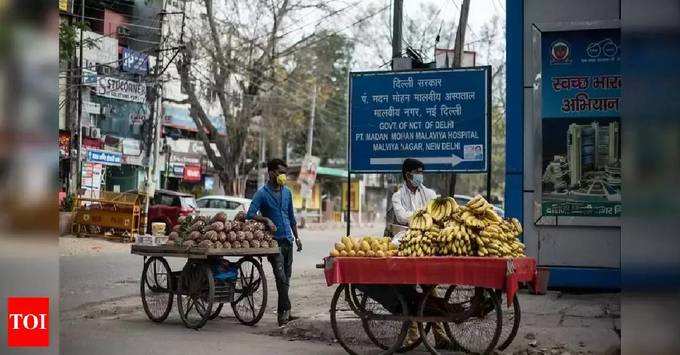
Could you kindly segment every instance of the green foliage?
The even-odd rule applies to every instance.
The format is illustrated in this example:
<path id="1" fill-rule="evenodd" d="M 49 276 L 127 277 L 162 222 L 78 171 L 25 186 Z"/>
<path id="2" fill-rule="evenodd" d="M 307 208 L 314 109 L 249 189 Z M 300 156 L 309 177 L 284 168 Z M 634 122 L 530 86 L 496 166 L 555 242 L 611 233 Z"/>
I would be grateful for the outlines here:
<path id="1" fill-rule="evenodd" d="M 293 142 L 293 152 L 295 156 L 303 156 L 306 151 L 307 129 L 310 117 L 312 92 L 315 82 L 317 87 L 317 95 L 314 131 L 313 154 L 320 157 L 323 165 L 328 159 L 337 158 L 344 158 L 346 153 L 347 105 L 346 101 L 347 81 L 353 49 L 351 41 L 345 35 L 334 33 L 321 33 L 316 36 L 324 39 L 308 47 L 295 53 L 283 66 L 292 69 L 286 70 L 286 91 L 293 93 L 299 100 L 287 103 L 285 110 L 289 112 L 288 119 L 284 133 L 288 140 Z"/>
<path id="2" fill-rule="evenodd" d="M 68 194 L 63 200 L 60 206 L 60 210 L 64 212 L 70 212 L 73 210 L 74 204 L 74 194 Z"/>
<path id="3" fill-rule="evenodd" d="M 77 22 L 70 24 L 65 21 L 61 21 L 59 28 L 59 63 L 67 62 L 74 54 L 79 45 L 79 34 L 78 30 L 81 29 L 85 31 L 89 31 L 89 27 L 87 23 L 83 23 Z M 83 44 L 84 46 L 89 48 L 96 44 L 92 41 L 86 40 Z"/>

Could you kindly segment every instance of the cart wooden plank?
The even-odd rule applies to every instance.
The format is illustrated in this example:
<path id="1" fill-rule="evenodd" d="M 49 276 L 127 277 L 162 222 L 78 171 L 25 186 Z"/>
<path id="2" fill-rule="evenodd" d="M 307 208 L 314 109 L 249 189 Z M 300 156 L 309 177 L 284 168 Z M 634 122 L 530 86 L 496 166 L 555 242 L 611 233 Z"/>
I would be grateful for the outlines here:
<path id="1" fill-rule="evenodd" d="M 225 249 L 191 248 L 161 245 L 159 246 L 137 245 L 131 245 L 131 253 L 136 255 L 149 256 L 177 257 L 198 258 L 205 258 L 209 256 L 261 256 L 274 255 L 279 253 L 279 248 L 237 248 Z"/>

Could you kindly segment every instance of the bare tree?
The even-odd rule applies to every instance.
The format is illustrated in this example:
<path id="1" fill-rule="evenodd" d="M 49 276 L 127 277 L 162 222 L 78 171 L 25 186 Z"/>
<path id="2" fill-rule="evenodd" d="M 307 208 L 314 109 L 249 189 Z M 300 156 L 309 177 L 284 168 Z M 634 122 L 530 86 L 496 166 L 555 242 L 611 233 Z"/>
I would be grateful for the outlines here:
<path id="1" fill-rule="evenodd" d="M 282 26 L 299 13 L 313 9 L 327 11 L 328 7 L 319 1 L 295 0 L 259 0 L 247 2 L 231 1 L 219 2 L 219 7 L 210 0 L 202 0 L 205 12 L 202 16 L 201 26 L 191 29 L 188 38 L 183 41 L 177 65 L 182 88 L 188 97 L 186 101 L 190 106 L 190 114 L 198 129 L 198 135 L 203 143 L 208 156 L 218 173 L 227 194 L 243 195 L 246 175 L 257 163 L 244 164 L 249 135 L 253 122 L 263 111 L 262 101 L 258 97 L 277 87 L 273 86 L 277 61 L 305 44 L 311 37 L 305 37 L 291 43 Z M 213 97 L 219 105 L 220 114 L 224 119 L 226 135 L 221 135 L 209 117 Z"/>

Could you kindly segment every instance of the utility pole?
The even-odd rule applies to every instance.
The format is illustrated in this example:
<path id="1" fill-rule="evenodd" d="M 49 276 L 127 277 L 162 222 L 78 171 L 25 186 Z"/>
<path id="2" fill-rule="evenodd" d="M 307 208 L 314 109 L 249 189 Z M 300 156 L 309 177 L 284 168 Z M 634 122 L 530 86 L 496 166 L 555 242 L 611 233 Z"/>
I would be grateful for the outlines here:
<path id="1" fill-rule="evenodd" d="M 458 28 L 457 29 L 454 54 L 454 60 L 453 67 L 461 67 L 462 63 L 462 58 L 464 50 L 465 38 L 470 4 L 470 0 L 463 0 L 463 3 L 461 7 L 461 11 Z"/>
<path id="2" fill-rule="evenodd" d="M 81 0 L 80 18 L 79 53 L 79 78 L 77 87 L 78 93 L 77 118 L 77 134 L 78 138 L 77 153 L 77 176 L 76 187 L 77 185 L 76 194 L 77 194 L 81 187 L 82 173 L 82 131 L 82 90 L 81 86 L 83 79 L 83 43 L 84 21 L 84 16 L 85 0 Z"/>
<path id="3" fill-rule="evenodd" d="M 403 12 L 403 0 L 394 0 L 393 19 L 393 24 L 392 47 L 392 59 L 401 57 L 402 49 L 402 34 Z"/>
<path id="4" fill-rule="evenodd" d="M 465 38 L 470 4 L 470 0 L 463 0 L 455 41 L 454 54 L 453 67 L 458 68 L 462 66 L 462 58 L 464 50 Z M 452 196 L 455 194 L 457 174 L 453 173 L 448 176 L 448 195 Z"/>
<path id="5" fill-rule="evenodd" d="M 155 193 L 155 179 L 158 166 L 160 133 L 162 129 L 161 113 L 162 109 L 163 85 L 160 75 L 162 74 L 164 52 L 160 48 L 165 34 L 164 17 L 166 9 L 166 2 L 162 1 L 160 14 L 160 36 L 155 67 L 153 75 L 154 76 L 152 92 L 151 114 L 149 118 L 153 121 L 153 143 L 151 148 L 153 149 L 153 161 L 147 160 L 146 179 L 144 189 L 144 195 L 143 218 L 140 228 L 141 234 L 146 234 L 148 223 L 148 213 L 150 201 L 150 194 Z"/>
<path id="6" fill-rule="evenodd" d="M 311 156 L 312 154 L 313 136 L 314 130 L 315 112 L 316 108 L 317 88 L 316 79 L 313 85 L 313 89 L 312 102 L 310 119 L 309 123 L 307 140 L 306 153 Z"/>

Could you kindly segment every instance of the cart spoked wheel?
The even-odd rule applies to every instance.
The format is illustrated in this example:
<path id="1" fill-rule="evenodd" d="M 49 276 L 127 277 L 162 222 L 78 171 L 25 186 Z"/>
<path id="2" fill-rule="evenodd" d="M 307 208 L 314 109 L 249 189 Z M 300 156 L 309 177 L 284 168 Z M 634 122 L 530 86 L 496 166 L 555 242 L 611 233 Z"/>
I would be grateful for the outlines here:
<path id="1" fill-rule="evenodd" d="M 487 354 L 492 353 L 498 343 L 501 334 L 503 317 L 500 303 L 495 290 L 477 287 L 451 286 L 446 294 L 447 302 L 451 304 L 457 304 L 463 307 L 463 316 L 451 322 L 446 322 L 444 326 L 448 337 L 453 342 L 455 347 L 461 347 L 465 352 Z"/>
<path id="2" fill-rule="evenodd" d="M 265 311 L 267 302 L 267 283 L 261 263 L 252 257 L 244 257 L 238 261 L 238 276 L 236 282 L 235 289 L 234 300 L 231 304 L 233 311 L 236 317 L 242 324 L 251 326 L 256 324 L 262 317 Z"/>
<path id="3" fill-rule="evenodd" d="M 392 344 L 384 341 L 386 337 L 378 335 L 386 333 L 386 326 L 390 326 L 395 334 L 401 331 L 401 326 L 395 322 L 391 322 L 391 324 L 383 324 L 386 322 L 365 319 L 362 324 L 367 335 L 372 342 L 383 350 L 389 349 Z M 350 294 L 352 302 L 350 304 L 355 312 L 361 316 L 366 317 L 367 313 L 371 312 L 371 307 L 380 306 L 374 300 L 370 300 L 365 293 L 360 290 L 361 286 L 350 285 Z M 417 326 L 411 322 L 408 322 L 407 338 L 406 337 L 400 348 L 395 351 L 398 353 L 403 353 L 411 351 L 419 346 L 423 341 L 417 333 Z M 428 323 L 425 328 L 425 332 L 429 332 L 432 325 Z M 416 339 L 408 339 L 410 333 L 415 333 L 411 335 Z M 385 308 L 381 306 L 379 308 Z"/>
<path id="4" fill-rule="evenodd" d="M 350 354 L 392 354 L 401 347 L 408 330 L 409 323 L 406 319 L 408 312 L 404 298 L 389 287 L 382 287 L 387 293 L 386 298 L 394 302 L 396 309 L 390 305 L 391 311 L 389 311 L 375 300 L 363 294 L 363 287 L 358 287 L 355 291 L 355 297 L 360 300 L 358 304 L 353 303 L 349 285 L 338 285 L 332 299 L 330 313 L 331 324 L 335 337 L 343 348 Z"/>
<path id="5" fill-rule="evenodd" d="M 521 313 L 520 306 L 516 293 L 513 298 L 512 306 L 507 307 L 502 306 L 503 319 L 501 335 L 497 349 L 501 351 L 505 350 L 513 341 L 519 329 L 521 318 Z M 502 301 L 504 296 L 502 291 L 497 290 L 497 297 Z"/>
<path id="6" fill-rule="evenodd" d="M 192 261 L 189 261 L 185 266 L 179 278 L 178 293 L 177 297 L 180 316 L 185 325 L 189 328 L 198 329 L 205 325 L 209 318 L 212 314 L 215 289 L 213 276 L 209 266 L 205 263 Z"/>
<path id="7" fill-rule="evenodd" d="M 140 292 L 142 300 L 143 308 L 149 319 L 155 322 L 163 322 L 168 316 L 172 308 L 173 299 L 174 295 L 172 291 L 171 278 L 171 270 L 165 258 L 159 257 L 151 257 L 145 261 L 140 282 Z"/>
<path id="8" fill-rule="evenodd" d="M 222 308 L 223 310 L 223 303 L 218 303 L 220 304 L 215 304 L 216 308 L 213 313 L 209 316 L 208 320 L 213 320 L 217 318 L 221 312 Z"/>
<path id="9" fill-rule="evenodd" d="M 210 316 L 209 318 L 208 316 L 208 320 L 212 320 L 218 317 L 222 311 L 222 307 L 224 307 L 224 303 L 215 303 L 215 305 L 213 306 L 217 307 Z"/>

